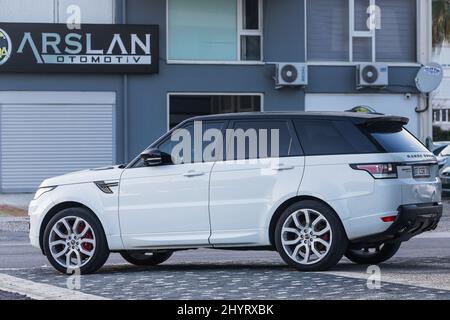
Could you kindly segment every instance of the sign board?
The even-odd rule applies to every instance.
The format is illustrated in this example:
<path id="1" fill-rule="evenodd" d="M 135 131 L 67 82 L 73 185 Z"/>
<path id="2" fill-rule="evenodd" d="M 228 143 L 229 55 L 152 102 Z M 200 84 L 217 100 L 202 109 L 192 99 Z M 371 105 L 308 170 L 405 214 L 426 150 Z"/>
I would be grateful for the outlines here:
<path id="1" fill-rule="evenodd" d="M 49 73 L 158 73 L 159 59 L 159 29 L 157 25 L 83 24 L 80 29 L 69 29 L 66 24 L 0 23 L 0 72 Z"/>

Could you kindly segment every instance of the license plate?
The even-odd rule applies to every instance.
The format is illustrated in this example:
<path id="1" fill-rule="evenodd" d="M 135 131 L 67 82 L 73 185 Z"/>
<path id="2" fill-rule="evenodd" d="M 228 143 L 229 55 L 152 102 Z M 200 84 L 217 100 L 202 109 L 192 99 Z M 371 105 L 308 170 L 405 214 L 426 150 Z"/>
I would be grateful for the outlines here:
<path id="1" fill-rule="evenodd" d="M 413 174 L 414 178 L 429 178 L 431 175 L 430 166 L 415 166 L 413 172 L 414 172 Z"/>

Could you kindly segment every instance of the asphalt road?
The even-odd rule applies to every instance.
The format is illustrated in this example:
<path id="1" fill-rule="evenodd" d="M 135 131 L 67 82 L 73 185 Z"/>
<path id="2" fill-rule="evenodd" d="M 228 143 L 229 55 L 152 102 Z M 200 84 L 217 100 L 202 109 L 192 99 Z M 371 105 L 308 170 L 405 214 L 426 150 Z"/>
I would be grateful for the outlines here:
<path id="1" fill-rule="evenodd" d="M 429 234 L 424 238 L 418 238 L 404 244 L 399 253 L 390 261 L 381 265 L 381 286 L 371 290 L 368 286 L 367 266 L 357 266 L 344 259 L 333 271 L 320 273 L 300 273 L 286 266 L 275 252 L 258 252 L 222 251 L 205 249 L 179 252 L 163 265 L 153 268 L 140 268 L 127 264 L 118 254 L 112 254 L 106 266 L 99 273 L 81 277 L 77 291 L 111 299 L 304 299 L 450 299 L 450 236 L 446 234 Z M 26 233 L 20 232 L 0 232 L 0 273 L 60 288 L 67 288 L 69 277 L 57 273 L 49 266 L 44 256 L 37 250 L 29 246 Z M 19 299 L 24 297 L 6 294 L 7 299 Z M 0 293 L 0 299 L 5 298 L 5 293 Z"/>

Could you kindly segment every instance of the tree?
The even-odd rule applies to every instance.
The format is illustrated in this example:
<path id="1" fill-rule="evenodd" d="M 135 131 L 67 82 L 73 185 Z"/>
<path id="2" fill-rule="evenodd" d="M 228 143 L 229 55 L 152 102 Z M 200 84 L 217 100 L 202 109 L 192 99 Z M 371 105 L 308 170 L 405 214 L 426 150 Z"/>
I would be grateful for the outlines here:
<path id="1" fill-rule="evenodd" d="M 444 41 L 450 42 L 450 0 L 433 0 L 432 4 L 433 6 L 433 24 L 432 28 L 433 38 L 433 47 L 439 47 Z"/>

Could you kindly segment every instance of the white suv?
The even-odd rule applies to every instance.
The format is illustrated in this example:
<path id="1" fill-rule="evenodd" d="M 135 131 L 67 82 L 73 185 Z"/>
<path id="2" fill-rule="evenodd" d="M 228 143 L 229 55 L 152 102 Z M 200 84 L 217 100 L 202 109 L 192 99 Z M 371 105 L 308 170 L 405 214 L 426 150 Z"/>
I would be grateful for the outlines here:
<path id="1" fill-rule="evenodd" d="M 403 241 L 436 227 L 442 215 L 441 189 L 436 158 L 412 135 L 403 127 L 409 120 L 400 117 L 349 113 L 257 113 L 208 116 L 187 120 L 153 144 L 128 165 L 84 171 L 50 179 L 43 182 L 30 205 L 31 226 L 30 235 L 31 243 L 42 250 L 52 265 L 63 273 L 78 267 L 82 273 L 92 273 L 102 267 L 111 252 L 118 252 L 128 261 L 136 265 L 154 266 L 167 260 L 176 251 L 200 248 L 252 250 L 257 249 L 277 250 L 286 263 L 302 271 L 326 270 L 335 266 L 344 255 L 355 263 L 376 264 L 385 261 L 395 254 Z M 236 145 L 229 144 L 232 130 L 247 133 L 251 130 L 259 130 L 272 140 L 276 137 L 279 143 L 276 156 L 260 157 L 262 153 L 245 151 L 243 156 L 232 156 Z M 209 130 L 224 135 L 225 152 L 215 152 L 215 158 L 198 160 L 185 152 L 176 158 L 173 151 L 178 147 L 174 134 L 182 130 L 205 139 L 200 143 L 194 143 L 193 154 L 201 153 L 213 139 L 205 133 Z M 198 122 L 202 123 L 202 132 L 196 132 Z"/>

